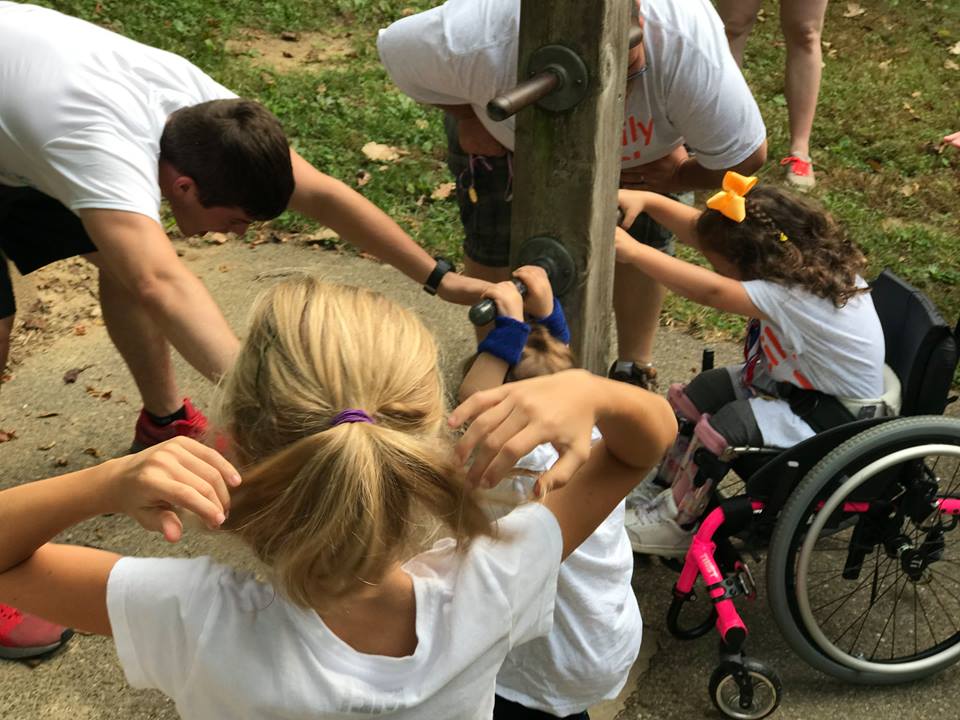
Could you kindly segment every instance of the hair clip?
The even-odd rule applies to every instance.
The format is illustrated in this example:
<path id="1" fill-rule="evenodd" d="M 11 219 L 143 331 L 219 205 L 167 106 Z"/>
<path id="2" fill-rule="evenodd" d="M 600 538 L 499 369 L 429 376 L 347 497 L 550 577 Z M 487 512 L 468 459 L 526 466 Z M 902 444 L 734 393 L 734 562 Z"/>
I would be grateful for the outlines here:
<path id="1" fill-rule="evenodd" d="M 743 222 L 746 216 L 745 195 L 759 182 L 757 177 L 747 177 L 733 171 L 727 171 L 724 177 L 722 186 L 723 190 L 710 198 L 707 202 L 707 207 L 718 211 L 726 217 L 738 223 Z"/>

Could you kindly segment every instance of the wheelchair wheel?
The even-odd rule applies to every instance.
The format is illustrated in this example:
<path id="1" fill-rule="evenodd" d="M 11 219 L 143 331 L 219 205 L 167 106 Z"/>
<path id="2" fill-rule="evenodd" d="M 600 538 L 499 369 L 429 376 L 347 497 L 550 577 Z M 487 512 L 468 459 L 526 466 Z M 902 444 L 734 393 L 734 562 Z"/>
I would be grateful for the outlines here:
<path id="1" fill-rule="evenodd" d="M 782 692 L 782 684 L 777 674 L 761 662 L 745 657 L 740 666 L 729 662 L 721 663 L 712 673 L 709 683 L 709 694 L 714 705 L 724 716 L 738 720 L 759 720 L 771 714 L 780 704 Z M 744 682 L 749 683 L 749 695 L 745 696 Z"/>
<path id="2" fill-rule="evenodd" d="M 891 684 L 913 680 L 935 673 L 960 659 L 960 548 L 957 518 L 934 508 L 940 500 L 960 498 L 960 420 L 933 416 L 894 420 L 861 433 L 834 449 L 807 474 L 791 495 L 778 520 L 769 550 L 767 584 L 772 612 L 787 642 L 809 665 L 847 682 L 867 684 Z"/>

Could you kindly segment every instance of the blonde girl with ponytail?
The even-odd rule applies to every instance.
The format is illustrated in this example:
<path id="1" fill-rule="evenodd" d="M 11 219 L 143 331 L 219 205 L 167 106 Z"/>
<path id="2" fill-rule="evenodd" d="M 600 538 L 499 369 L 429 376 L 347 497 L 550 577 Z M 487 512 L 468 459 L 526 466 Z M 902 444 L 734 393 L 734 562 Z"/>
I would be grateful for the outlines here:
<path id="1" fill-rule="evenodd" d="M 121 664 L 132 686 L 158 688 L 174 700 L 181 717 L 202 719 L 366 717 L 487 719 L 492 712 L 496 671 L 511 647 L 550 631 L 559 563 L 592 532 L 663 453 L 677 429 L 667 403 L 653 395 L 575 370 L 474 394 L 447 418 L 434 338 L 413 314 L 373 292 L 301 277 L 275 285 L 258 301 L 239 358 L 223 384 L 220 416 L 224 450 L 234 461 L 183 437 L 100 466 L 0 492 L 0 602 L 13 602 L 29 612 L 88 631 L 113 636 Z M 125 512 L 173 542 L 181 537 L 180 508 L 244 540 L 265 564 L 266 582 L 206 559 L 140 559 L 48 542 L 69 526 L 103 512 Z M 553 442 L 561 458 L 540 482 L 556 490 L 491 526 L 478 506 L 473 487 L 497 482 L 518 458 L 542 442 Z M 456 447 L 450 430 L 467 422 L 469 427 Z M 594 422 L 603 430 L 604 442 L 589 445 Z"/>

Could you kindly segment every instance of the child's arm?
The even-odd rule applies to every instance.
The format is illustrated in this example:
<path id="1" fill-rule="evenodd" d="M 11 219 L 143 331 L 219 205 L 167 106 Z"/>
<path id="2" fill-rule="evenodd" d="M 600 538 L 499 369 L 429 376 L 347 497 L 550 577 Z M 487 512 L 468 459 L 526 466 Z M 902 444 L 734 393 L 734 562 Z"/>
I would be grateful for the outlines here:
<path id="1" fill-rule="evenodd" d="M 120 458 L 73 473 L 8 489 L 0 493 L 0 601 L 57 623 L 104 635 L 111 634 L 106 602 L 106 588 L 109 574 L 121 556 L 97 549 L 53 544 L 48 542 L 59 533 L 87 519 L 108 513 L 125 512 L 149 530 L 160 531 L 171 542 L 179 541 L 183 528 L 173 508 L 180 507 L 195 513 L 213 527 L 220 525 L 230 504 L 226 485 L 236 486 L 240 479 L 235 469 L 215 451 L 187 438 L 177 438 L 135 455 Z"/>
<path id="2" fill-rule="evenodd" d="M 501 385 L 512 364 L 502 352 L 496 354 L 483 349 L 492 344 L 504 345 L 503 350 L 510 350 L 518 355 L 525 344 L 529 329 L 523 322 L 523 313 L 524 301 L 516 287 L 510 280 L 489 286 L 483 296 L 494 300 L 497 307 L 498 317 L 495 321 L 497 325 L 479 345 L 477 357 L 462 382 L 458 392 L 458 399 L 462 402 L 476 392 Z"/>
<path id="3" fill-rule="evenodd" d="M 661 194 L 646 191 L 620 190 L 618 194 L 618 202 L 624 214 L 621 226 L 627 229 L 631 227 L 640 213 L 645 212 L 655 221 L 669 230 L 684 244 L 699 249 L 699 240 L 696 233 L 696 225 L 702 212 Z"/>
<path id="4" fill-rule="evenodd" d="M 752 318 L 769 319 L 753 303 L 741 282 L 696 265 L 678 259 L 636 241 L 624 229 L 616 228 L 616 252 L 617 262 L 631 264 L 670 290 L 699 304 Z"/>
<path id="5" fill-rule="evenodd" d="M 595 530 L 626 495 L 661 458 L 675 438 L 678 425 L 669 404 L 660 396 L 577 370 L 512 383 L 471 397 L 451 414 L 449 422 L 454 427 L 473 420 L 456 449 L 461 462 L 474 455 L 467 479 L 486 487 L 497 483 L 524 454 L 543 442 L 551 442 L 561 455 L 556 464 L 540 478 L 541 488 L 561 487 L 547 494 L 544 503 L 555 515 L 562 531 L 565 558 Z M 605 438 L 591 447 L 591 429 L 595 423 Z"/>

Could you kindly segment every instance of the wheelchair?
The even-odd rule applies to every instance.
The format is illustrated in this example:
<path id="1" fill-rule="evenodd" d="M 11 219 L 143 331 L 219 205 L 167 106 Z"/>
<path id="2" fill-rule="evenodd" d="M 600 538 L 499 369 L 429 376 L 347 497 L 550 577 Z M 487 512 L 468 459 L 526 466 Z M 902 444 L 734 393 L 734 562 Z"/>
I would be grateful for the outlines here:
<path id="1" fill-rule="evenodd" d="M 916 680 L 941 670 L 960 659 L 960 542 L 960 529 L 960 419 L 942 417 L 958 358 L 960 327 L 950 328 L 923 294 L 886 269 L 872 284 L 872 296 L 884 331 L 887 363 L 901 383 L 901 415 L 857 420 L 828 429 L 785 451 L 766 448 L 737 448 L 727 480 L 714 482 L 710 501 L 686 553 L 667 616 L 667 629 L 678 639 L 694 639 L 716 628 L 720 636 L 720 661 L 709 680 L 710 699 L 723 715 L 741 720 L 756 720 L 772 713 L 780 703 L 783 685 L 772 667 L 744 653 L 748 631 L 733 602 L 738 597 L 755 597 L 756 586 L 744 556 L 767 548 L 766 589 L 774 619 L 789 646 L 812 667 L 848 683 L 891 684 Z M 709 479 L 710 458 L 697 458 L 701 469 L 694 482 L 702 486 Z M 710 602 L 708 613 L 695 599 L 698 581 Z"/>

